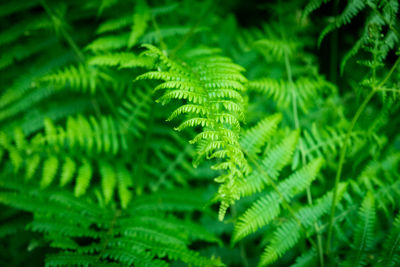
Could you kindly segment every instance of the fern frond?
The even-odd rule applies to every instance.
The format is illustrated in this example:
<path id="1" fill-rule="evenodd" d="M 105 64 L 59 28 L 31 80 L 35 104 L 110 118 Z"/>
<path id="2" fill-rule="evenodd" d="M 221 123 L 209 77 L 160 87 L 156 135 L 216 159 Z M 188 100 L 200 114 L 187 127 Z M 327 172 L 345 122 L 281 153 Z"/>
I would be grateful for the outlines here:
<path id="1" fill-rule="evenodd" d="M 313 98 L 314 98 L 320 93 L 326 91 L 335 91 L 334 86 L 322 77 L 318 76 L 315 78 L 311 78 L 303 77 L 296 80 L 291 84 L 284 80 L 278 80 L 270 78 L 264 78 L 254 81 L 250 81 L 248 85 L 248 89 L 264 94 L 276 101 L 279 105 L 283 107 L 287 107 L 291 103 L 293 90 L 295 94 L 299 105 L 303 111 L 307 111 Z"/>
<path id="2" fill-rule="evenodd" d="M 305 267 L 317 265 L 317 253 L 315 249 L 313 248 L 306 252 L 296 259 L 296 263 L 291 265 L 291 267 Z"/>
<path id="3" fill-rule="evenodd" d="M 260 121 L 256 125 L 249 129 L 245 131 L 240 139 L 240 143 L 242 148 L 248 153 L 253 154 L 258 154 L 260 151 L 262 146 L 269 141 L 276 131 L 278 125 L 282 119 L 282 114 L 275 114 L 270 116 L 269 116 Z"/>
<path id="4" fill-rule="evenodd" d="M 293 41 L 282 40 L 276 39 L 262 39 L 255 42 L 254 43 L 255 48 L 257 49 L 267 57 L 268 57 L 272 55 L 275 59 L 279 60 L 283 59 L 285 55 L 289 56 L 293 55 L 292 54 L 296 49 L 299 45 L 300 44 Z"/>
<path id="5" fill-rule="evenodd" d="M 129 52 L 121 52 L 119 53 L 111 53 L 98 55 L 91 57 L 88 61 L 88 65 L 99 66 L 106 66 L 124 68 L 133 68 L 138 67 L 151 68 L 153 65 L 151 58 L 141 57 L 133 53 Z"/>
<path id="6" fill-rule="evenodd" d="M 57 88 L 61 88 L 67 86 L 74 90 L 86 92 L 89 92 L 93 94 L 96 92 L 97 83 L 99 82 L 99 75 L 96 69 L 92 67 L 88 67 L 82 64 L 76 66 L 70 66 L 53 74 L 48 74 L 41 78 L 41 81 L 47 83 L 54 85 Z"/>
<path id="7" fill-rule="evenodd" d="M 336 18 L 334 23 L 327 25 L 320 35 L 318 41 L 318 45 L 320 45 L 325 36 L 336 28 L 339 28 L 346 24 L 350 23 L 353 18 L 362 10 L 366 7 L 366 2 L 363 0 L 353 0 L 349 1 L 343 12 Z"/>
<path id="8" fill-rule="evenodd" d="M 94 41 L 87 45 L 85 49 L 95 52 L 108 51 L 116 50 L 127 47 L 128 46 L 129 38 L 129 33 L 123 33 L 116 35 L 117 34 L 103 36 L 96 39 Z"/>
<path id="9" fill-rule="evenodd" d="M 296 217 L 299 221 L 295 220 L 297 219 L 292 218 L 281 225 L 275 230 L 269 245 L 265 249 L 260 259 L 258 266 L 266 266 L 275 262 L 286 252 L 291 248 L 297 244 L 302 235 L 299 223 L 300 222 L 303 227 L 309 228 L 323 215 L 329 212 L 332 199 L 332 192 L 329 192 L 319 199 L 311 206 L 303 207 L 296 213 Z M 340 184 L 339 189 L 339 199 L 343 196 L 346 185 L 344 184 Z"/>
<path id="10" fill-rule="evenodd" d="M 141 36 L 143 35 L 146 30 L 148 21 L 150 20 L 150 11 L 145 1 L 138 1 L 135 7 L 135 11 L 133 15 L 133 23 L 131 31 L 128 42 L 128 48 L 132 48 L 138 41 Z"/>
<path id="11" fill-rule="evenodd" d="M 393 223 L 393 225 L 389 235 L 388 236 L 383 245 L 384 249 L 379 257 L 380 261 L 379 260 L 378 266 L 385 266 L 392 267 L 396 266 L 400 264 L 400 244 L 399 246 L 400 240 L 400 215 L 397 215 Z"/>
<path id="12" fill-rule="evenodd" d="M 232 242 L 236 242 L 246 236 L 256 231 L 262 227 L 268 224 L 280 214 L 280 205 L 283 200 L 280 197 L 278 193 L 272 192 L 263 197 L 259 198 L 243 215 L 238 218 L 238 222 L 235 225 Z M 278 185 L 278 191 L 282 193 L 285 201 L 289 200 L 309 186 L 316 177 L 322 164 L 322 159 L 317 159 L 305 166 L 301 169 L 294 173 Z"/>
<path id="13" fill-rule="evenodd" d="M 374 231 L 376 219 L 376 215 L 375 211 L 373 194 L 369 192 L 365 197 L 361 205 L 358 215 L 359 218 L 356 227 L 354 235 L 354 254 L 350 254 L 349 258 L 348 258 L 346 263 L 350 266 L 364 266 L 368 263 L 367 259 L 367 255 L 368 251 L 372 249 L 374 245 Z"/>
<path id="14" fill-rule="evenodd" d="M 274 180 L 278 178 L 280 172 L 286 165 L 290 163 L 299 139 L 299 131 L 293 131 L 283 140 L 278 144 L 267 151 L 266 150 L 266 154 L 261 161 L 260 164 L 264 169 L 270 178 Z M 252 173 L 248 176 L 240 183 L 239 190 L 241 196 L 248 196 L 254 193 L 259 192 L 267 185 L 269 184 L 268 177 L 266 177 L 255 168 Z"/>
<path id="15" fill-rule="evenodd" d="M 175 129 L 180 130 L 185 128 L 201 126 L 205 130 L 215 131 L 213 135 L 200 135 L 196 140 L 203 137 L 198 159 L 217 152 L 218 157 L 226 156 L 226 161 L 214 166 L 213 169 L 225 169 L 228 173 L 217 178 L 216 181 L 222 183 L 219 190 L 219 196 L 222 201 L 219 218 L 222 219 L 226 209 L 234 200 L 238 199 L 237 186 L 237 181 L 246 169 L 244 156 L 240 149 L 237 134 L 240 130 L 240 120 L 243 116 L 242 100 L 239 102 L 233 98 L 228 99 L 229 95 L 224 95 L 225 100 L 213 94 L 219 90 L 230 90 L 237 93 L 240 99 L 240 91 L 244 91 L 244 86 L 240 81 L 246 78 L 239 78 L 242 68 L 232 63 L 230 59 L 216 55 L 214 50 L 206 49 L 193 50 L 187 57 L 188 66 L 170 59 L 154 46 L 147 45 L 146 55 L 159 60 L 168 71 L 160 74 L 152 72 L 138 77 L 138 79 L 160 79 L 165 81 L 155 89 L 165 89 L 164 95 L 157 101 L 164 104 L 174 99 L 186 99 L 187 105 L 183 108 L 179 108 L 172 114 L 172 118 L 180 114 L 194 111 L 197 117 L 190 117 L 183 122 Z M 224 73 L 227 66 L 237 70 L 235 75 Z M 237 135 L 233 135 L 228 131 L 219 131 L 226 129 L 234 131 Z M 228 151 L 221 153 L 217 151 L 223 149 Z M 215 74 L 211 77 L 206 75 L 211 73 Z M 173 80 L 178 82 L 169 82 Z"/>
<path id="16" fill-rule="evenodd" d="M 79 197 L 85 193 L 90 183 L 90 181 L 92 177 L 92 169 L 91 165 L 87 160 L 83 160 L 82 165 L 78 168 L 77 173 L 76 183 L 75 185 L 74 192 L 75 196 Z"/>
<path id="17" fill-rule="evenodd" d="M 52 121 L 48 119 L 45 120 L 45 134 L 37 136 L 33 145 L 38 146 L 48 145 L 54 148 L 62 148 L 66 147 L 72 151 L 76 150 L 90 154 L 96 151 L 96 153 L 110 153 L 114 155 L 121 150 L 126 150 L 126 136 L 121 132 L 120 127 L 111 117 L 101 117 L 99 121 L 92 117 L 88 119 L 82 116 L 76 117 L 78 118 L 68 117 L 65 129 L 58 127 L 56 128 Z"/>

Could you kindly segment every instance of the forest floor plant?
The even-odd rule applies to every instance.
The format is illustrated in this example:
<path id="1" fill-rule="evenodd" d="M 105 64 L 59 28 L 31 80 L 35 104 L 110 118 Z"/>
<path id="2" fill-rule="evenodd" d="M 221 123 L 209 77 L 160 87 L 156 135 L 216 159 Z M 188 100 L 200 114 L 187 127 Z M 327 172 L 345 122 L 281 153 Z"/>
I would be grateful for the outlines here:
<path id="1" fill-rule="evenodd" d="M 0 266 L 11 266 L 322 266 L 400 266 L 400 115 L 400 48 L 399 2 L 395 0 L 320 0 L 260 1 L 130 0 L 99 0 L 77 1 L 16 0 L 0 3 L 0 76 L 2 87 L 0 101 Z"/>

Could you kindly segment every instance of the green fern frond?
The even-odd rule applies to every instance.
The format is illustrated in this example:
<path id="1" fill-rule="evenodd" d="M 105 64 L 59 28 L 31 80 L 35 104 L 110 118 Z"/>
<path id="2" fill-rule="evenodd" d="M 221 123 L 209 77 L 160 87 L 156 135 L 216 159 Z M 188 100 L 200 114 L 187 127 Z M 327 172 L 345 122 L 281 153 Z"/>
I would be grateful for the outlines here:
<path id="1" fill-rule="evenodd" d="M 392 229 L 389 234 L 383 245 L 384 249 L 379 257 L 379 261 L 378 266 L 385 266 L 392 267 L 396 266 L 400 264 L 400 244 L 399 246 L 400 240 L 400 214 L 399 216 L 398 214 L 393 223 Z"/>
<path id="2" fill-rule="evenodd" d="M 88 65 L 99 66 L 106 66 L 124 68 L 133 68 L 138 67 L 151 68 L 153 65 L 151 58 L 141 57 L 133 53 L 129 52 L 121 52 L 119 53 L 113 53 L 97 55 L 92 57 L 88 60 Z"/>
<path id="3" fill-rule="evenodd" d="M 208 93 L 209 89 L 213 91 L 228 89 L 238 93 L 244 90 L 244 86 L 238 81 L 241 69 L 227 58 L 219 56 L 212 50 L 200 49 L 191 54 L 187 59 L 189 66 L 185 66 L 168 58 L 159 50 L 153 46 L 147 45 L 146 55 L 157 59 L 163 64 L 159 67 L 166 67 L 168 72 L 161 71 L 162 76 L 153 72 L 138 77 L 138 79 L 150 78 L 165 80 L 157 89 L 163 89 L 166 93 L 157 101 L 164 104 L 174 99 L 185 99 L 190 106 L 179 108 L 171 117 L 187 112 L 194 112 L 198 117 L 190 117 L 183 122 L 175 129 L 180 130 L 189 127 L 201 126 L 205 131 L 209 130 L 213 131 L 214 135 L 200 135 L 196 140 L 202 138 L 198 159 L 212 155 L 225 156 L 225 161 L 213 166 L 214 169 L 225 169 L 227 173 L 215 179 L 222 184 L 219 189 L 219 196 L 222 201 L 219 218 L 222 220 L 228 206 L 239 198 L 237 182 L 246 170 L 246 161 L 243 154 L 239 148 L 238 134 L 240 130 L 240 120 L 243 116 L 242 101 L 238 102 L 234 99 L 215 97 L 217 95 Z M 238 71 L 235 75 L 225 74 L 225 68 L 230 66 Z M 172 78 L 179 81 L 174 83 L 169 82 Z M 221 154 L 218 150 L 228 150 Z M 206 75 L 211 73 L 215 74 L 211 77 Z"/>
<path id="4" fill-rule="evenodd" d="M 376 219 L 375 207 L 373 194 L 369 192 L 365 197 L 361 205 L 358 215 L 359 218 L 356 227 L 354 235 L 354 255 L 350 254 L 349 258 L 347 260 L 346 264 L 350 266 L 364 266 L 368 264 L 367 255 L 368 251 L 374 247 L 374 231 Z"/>
<path id="5" fill-rule="evenodd" d="M 240 143 L 242 148 L 248 153 L 253 154 L 257 154 L 261 151 L 261 147 L 269 141 L 276 131 L 278 125 L 282 119 L 282 114 L 275 114 L 270 116 L 266 117 L 262 120 L 259 121 L 256 125 L 249 129 L 245 131 L 240 139 Z"/>
<path id="6" fill-rule="evenodd" d="M 309 186 L 316 177 L 322 165 L 323 159 L 318 159 L 311 162 L 310 163 L 294 173 L 278 185 L 277 190 L 283 194 L 283 200 L 278 193 L 273 191 L 265 196 L 258 199 L 243 215 L 238 218 L 238 221 L 235 225 L 232 242 L 235 242 L 256 231 L 262 227 L 268 224 L 280 214 L 280 205 L 282 201 L 288 201 L 294 196 L 302 191 Z"/>
<path id="7" fill-rule="evenodd" d="M 132 48 L 138 41 L 141 36 L 143 35 L 146 30 L 148 21 L 150 20 L 150 11 L 145 1 L 138 1 L 135 7 L 135 11 L 133 15 L 133 23 L 131 31 L 128 42 L 128 48 Z"/>
<path id="8" fill-rule="evenodd" d="M 323 215 L 329 212 L 332 199 L 332 192 L 329 192 L 319 199 L 311 206 L 301 208 L 296 214 L 297 221 L 294 217 L 279 226 L 274 232 L 269 245 L 265 249 L 260 259 L 259 266 L 266 266 L 275 262 L 286 252 L 298 243 L 302 235 L 301 229 L 299 221 L 304 228 L 309 228 Z M 344 184 L 340 184 L 339 189 L 339 199 L 343 196 L 346 185 Z"/>
<path id="9" fill-rule="evenodd" d="M 119 124 L 110 117 L 101 117 L 99 121 L 92 117 L 88 119 L 82 116 L 76 117 L 78 118 L 68 117 L 65 129 L 55 126 L 51 120 L 46 119 L 44 123 L 45 127 L 45 131 L 44 135 L 39 134 L 34 140 L 33 145 L 36 146 L 42 146 L 47 145 L 55 149 L 59 148 L 60 149 L 67 148 L 71 151 L 79 151 L 88 153 L 89 155 L 93 153 L 110 153 L 115 155 L 120 151 L 126 150 L 126 136 L 121 131 Z"/>
<path id="10" fill-rule="evenodd" d="M 363 10 L 366 6 L 366 2 L 363 0 L 350 0 L 347 5 L 341 14 L 336 18 L 334 23 L 327 25 L 320 35 L 318 41 L 318 42 L 319 47 L 321 43 L 325 36 L 336 28 L 339 28 L 346 24 L 350 23 L 353 18 L 358 15 L 359 12 Z"/>
<path id="11" fill-rule="evenodd" d="M 310 249 L 310 250 L 304 253 L 296 259 L 296 263 L 292 264 L 291 267 L 306 267 L 313 266 L 317 265 L 317 253 L 315 249 Z"/>
<path id="12" fill-rule="evenodd" d="M 94 41 L 87 45 L 85 49 L 88 50 L 95 52 L 107 51 L 116 50 L 124 48 L 128 46 L 129 38 L 129 33 L 120 33 L 122 34 L 118 34 L 102 36 L 94 40 Z"/>
<path id="13" fill-rule="evenodd" d="M 76 182 L 74 190 L 74 194 L 78 197 L 84 194 L 88 188 L 90 181 L 92 177 L 92 173 L 93 173 L 91 165 L 87 160 L 82 160 L 82 165 L 78 168 Z"/>
<path id="14" fill-rule="evenodd" d="M 329 127 L 325 129 L 319 127 L 318 128 L 316 124 L 312 124 L 310 131 L 305 130 L 301 138 L 303 146 L 304 152 L 305 157 L 309 160 L 314 158 L 323 156 L 328 157 L 336 156 L 338 153 L 338 149 L 343 146 L 346 139 L 346 134 L 345 130 L 340 129 L 337 127 Z M 362 138 L 365 133 L 363 132 L 353 131 L 350 136 L 347 140 L 349 146 L 355 151 L 361 147 L 364 143 Z"/>
<path id="15" fill-rule="evenodd" d="M 335 90 L 333 85 L 326 80 L 322 76 L 318 76 L 315 78 L 309 78 L 303 77 L 296 80 L 291 84 L 284 80 L 278 80 L 270 78 L 264 78 L 254 81 L 250 81 L 248 85 L 248 89 L 256 92 L 264 94 L 276 101 L 279 105 L 283 107 L 287 107 L 291 103 L 293 90 L 295 94 L 299 105 L 303 111 L 307 111 L 312 101 L 316 96 L 322 92 L 327 91 L 331 92 Z"/>
<path id="16" fill-rule="evenodd" d="M 255 42 L 254 43 L 255 48 L 257 49 L 267 57 L 269 57 L 272 55 L 275 59 L 279 60 L 283 59 L 285 55 L 289 56 L 290 57 L 300 44 L 292 41 L 291 41 L 275 39 L 262 39 Z"/>
<path id="17" fill-rule="evenodd" d="M 56 88 L 69 87 L 73 90 L 81 91 L 86 92 L 95 93 L 97 88 L 97 84 L 99 81 L 99 74 L 97 70 L 92 67 L 88 67 L 81 64 L 77 66 L 70 66 L 53 74 L 48 74 L 41 78 L 41 81 L 47 83 L 54 85 Z"/>
<path id="18" fill-rule="evenodd" d="M 260 164 L 265 171 L 268 175 L 270 179 L 275 180 L 277 179 L 281 170 L 287 165 L 291 162 L 293 155 L 299 139 L 299 131 L 293 131 L 283 140 L 278 144 L 266 151 L 265 156 L 261 159 Z M 250 175 L 240 182 L 239 191 L 242 196 L 248 196 L 257 192 L 261 192 L 269 182 L 268 177 L 266 177 L 255 168 Z"/>

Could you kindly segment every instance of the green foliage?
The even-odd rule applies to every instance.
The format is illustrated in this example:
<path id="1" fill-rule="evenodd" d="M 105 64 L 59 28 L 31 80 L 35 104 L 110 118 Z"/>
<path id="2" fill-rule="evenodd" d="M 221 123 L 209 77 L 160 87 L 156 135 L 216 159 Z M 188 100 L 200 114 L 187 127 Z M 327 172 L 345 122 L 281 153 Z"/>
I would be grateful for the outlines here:
<path id="1" fill-rule="evenodd" d="M 400 199 L 399 70 L 399 4 L 397 0 L 311 0 L 271 1 L 267 3 L 232 1 L 156 0 L 16 1 L 0 3 L 0 78 L 2 87 L 0 101 L 0 266 L 196 266 L 400 266 Z"/>

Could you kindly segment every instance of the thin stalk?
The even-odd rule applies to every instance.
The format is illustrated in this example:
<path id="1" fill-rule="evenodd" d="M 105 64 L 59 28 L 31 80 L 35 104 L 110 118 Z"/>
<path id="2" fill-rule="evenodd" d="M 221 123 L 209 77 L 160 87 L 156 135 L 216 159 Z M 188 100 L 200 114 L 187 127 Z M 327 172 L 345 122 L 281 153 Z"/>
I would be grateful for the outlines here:
<path id="1" fill-rule="evenodd" d="M 337 81 L 338 63 L 338 40 L 339 42 L 338 30 L 339 29 L 335 28 L 331 36 L 330 57 L 330 80 L 334 83 L 338 82 Z M 333 16 L 335 17 L 338 13 L 339 5 L 339 1 L 335 0 L 333 4 Z"/>
<path id="2" fill-rule="evenodd" d="M 400 89 L 388 88 L 378 88 L 377 90 L 384 92 L 391 92 L 400 93 Z"/>
<path id="3" fill-rule="evenodd" d="M 145 135 L 143 143 L 141 145 L 142 148 L 140 152 L 137 149 L 138 155 L 140 155 L 139 159 L 137 161 L 136 167 L 134 171 L 137 183 L 136 186 L 136 194 L 140 196 L 143 192 L 143 183 L 144 167 L 150 151 L 149 145 L 150 145 L 153 132 L 154 121 L 155 119 L 154 117 L 155 109 L 156 108 L 152 107 L 150 112 L 150 116 L 147 123 L 148 127 L 146 132 Z"/>
<path id="4" fill-rule="evenodd" d="M 175 55 L 177 51 L 181 49 L 183 46 L 195 32 L 195 31 L 200 25 L 203 20 L 209 12 L 212 6 L 213 1 L 209 1 L 205 6 L 204 10 L 203 11 L 199 17 L 196 22 L 173 49 L 170 54 L 171 55 Z"/>
<path id="5" fill-rule="evenodd" d="M 240 240 L 239 243 L 239 247 L 241 260 L 244 267 L 250 267 L 247 257 L 243 242 L 243 240 Z M 231 207 L 231 212 L 235 222 L 236 224 L 237 216 L 237 212 L 235 204 L 234 203 Z"/>
<path id="6" fill-rule="evenodd" d="M 285 53 L 285 64 L 287 75 L 288 81 L 292 90 L 292 106 L 295 128 L 295 129 L 299 129 L 301 131 L 298 115 L 297 101 L 297 97 L 296 92 L 294 89 L 292 73 L 290 61 L 287 53 Z M 314 225 L 317 235 L 317 248 L 319 257 L 320 265 L 322 267 L 324 267 L 323 249 L 322 244 L 322 239 L 321 234 L 319 230 L 319 226 L 317 222 Z M 305 165 L 306 161 L 303 144 L 302 140 L 300 138 L 300 152 L 302 160 L 302 164 Z M 307 199 L 309 205 L 312 205 L 312 196 L 310 188 L 310 186 L 306 187 Z"/>
<path id="7" fill-rule="evenodd" d="M 83 62 L 85 59 L 84 55 L 83 54 L 72 38 L 70 34 L 63 28 L 65 27 L 59 27 L 59 30 L 61 34 L 66 41 L 73 50 L 77 56 L 78 56 L 79 60 Z M 48 5 L 45 1 L 46 0 L 41 0 L 41 3 L 46 12 L 53 21 L 56 17 L 49 6 Z M 57 30 L 56 26 L 55 25 L 55 30 Z"/>
<path id="8" fill-rule="evenodd" d="M 327 243 L 326 252 L 328 255 L 330 252 L 330 245 L 332 237 L 333 223 L 333 219 L 335 215 L 335 211 L 336 203 L 337 199 L 338 187 L 340 180 L 344 162 L 348 144 L 352 131 L 358 119 L 376 92 L 376 90 L 372 90 L 365 99 L 357 110 L 355 115 L 352 120 L 345 137 L 343 147 L 341 151 L 338 168 L 335 179 L 333 194 L 331 208 L 329 224 L 328 231 Z"/>
<path id="9" fill-rule="evenodd" d="M 335 212 L 336 203 L 337 199 L 338 187 L 339 184 L 347 150 L 348 142 L 351 135 L 354 127 L 360 116 L 365 109 L 367 105 L 372 98 L 375 94 L 389 79 L 400 62 L 400 57 L 399 57 L 386 76 L 382 80 L 378 85 L 374 86 L 370 92 L 357 110 L 353 118 L 346 134 L 343 147 L 340 154 L 338 169 L 336 173 L 334 188 L 330 215 L 328 231 L 327 243 L 326 248 L 326 252 L 329 256 L 330 253 L 332 236 L 333 231 L 333 227 Z"/>
<path id="10" fill-rule="evenodd" d="M 163 51 L 167 51 L 167 49 L 168 49 L 166 44 L 165 43 L 163 38 L 159 27 L 157 21 L 156 23 L 155 17 L 152 13 L 151 15 L 151 19 L 153 26 L 156 31 L 158 36 L 159 36 L 160 44 L 161 47 Z"/>

